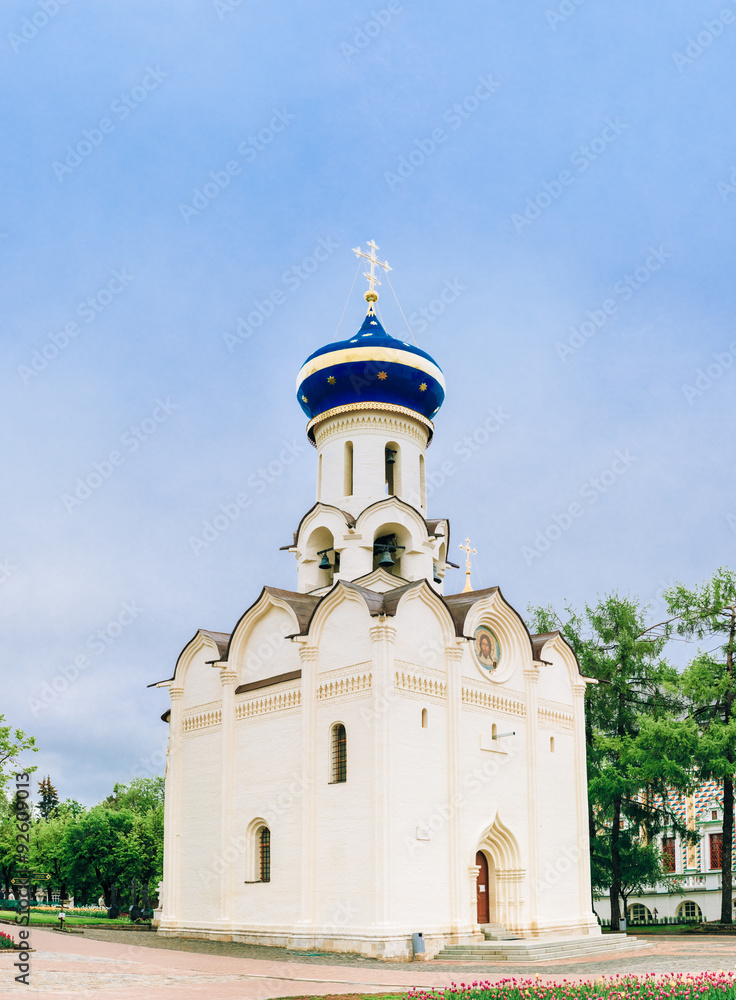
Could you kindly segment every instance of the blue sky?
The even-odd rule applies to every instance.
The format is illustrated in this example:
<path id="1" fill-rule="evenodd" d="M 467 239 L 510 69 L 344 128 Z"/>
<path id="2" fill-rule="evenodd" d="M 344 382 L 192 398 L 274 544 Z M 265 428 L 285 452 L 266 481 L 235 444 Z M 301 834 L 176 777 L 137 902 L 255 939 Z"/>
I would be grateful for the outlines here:
<path id="1" fill-rule="evenodd" d="M 661 589 L 679 580 L 691 585 L 736 559 L 733 423 L 736 353 L 732 236 L 736 214 L 736 139 L 733 128 L 736 3 L 586 2 L 471 3 L 221 0 L 6 1 L 0 14 L 1 80 L 4 94 L 0 231 L 3 296 L 2 362 L 4 507 L 0 541 L 4 713 L 39 740 L 34 760 L 64 796 L 94 803 L 117 781 L 162 771 L 166 695 L 145 685 L 170 675 L 178 652 L 199 626 L 228 631 L 264 585 L 295 586 L 293 557 L 279 551 L 314 498 L 315 459 L 294 394 L 294 376 L 308 353 L 334 338 L 357 267 L 350 248 L 374 238 L 392 265 L 391 281 L 419 344 L 443 366 L 449 389 L 428 457 L 432 515 L 451 517 L 454 549 L 467 534 L 478 551 L 473 583 L 500 586 L 513 605 L 582 603 L 615 588 L 661 605 Z M 209 545 L 192 546 L 206 524 L 245 491 L 249 506 Z M 409 336 L 387 285 L 379 303 L 388 333 Z M 364 308 L 359 281 L 344 311 L 341 336 L 358 330 Z"/>

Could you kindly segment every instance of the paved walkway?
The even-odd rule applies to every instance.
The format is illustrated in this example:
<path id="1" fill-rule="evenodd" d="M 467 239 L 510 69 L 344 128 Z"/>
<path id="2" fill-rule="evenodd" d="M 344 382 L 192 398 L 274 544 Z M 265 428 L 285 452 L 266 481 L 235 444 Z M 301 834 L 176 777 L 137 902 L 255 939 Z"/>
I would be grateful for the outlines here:
<path id="1" fill-rule="evenodd" d="M 15 982 L 17 956 L 0 952 L 0 994 L 22 993 L 26 997 L 48 998 L 52 992 L 68 1000 L 89 1000 L 99 995 L 111 1000 L 192 1000 L 242 998 L 260 999 L 406 991 L 411 987 L 447 986 L 455 981 L 541 974 L 544 979 L 593 977 L 606 973 L 734 970 L 736 956 L 734 939 L 675 937 L 656 939 L 651 951 L 622 954 L 596 962 L 588 956 L 577 962 L 566 959 L 540 966 L 505 963 L 501 965 L 461 965 L 437 961 L 425 964 L 385 963 L 348 956 L 321 956 L 313 958 L 286 953 L 283 949 L 253 949 L 249 946 L 157 938 L 155 934 L 90 931 L 83 936 L 31 929 L 30 986 Z M 247 951 L 256 951 L 268 957 L 244 957 Z"/>

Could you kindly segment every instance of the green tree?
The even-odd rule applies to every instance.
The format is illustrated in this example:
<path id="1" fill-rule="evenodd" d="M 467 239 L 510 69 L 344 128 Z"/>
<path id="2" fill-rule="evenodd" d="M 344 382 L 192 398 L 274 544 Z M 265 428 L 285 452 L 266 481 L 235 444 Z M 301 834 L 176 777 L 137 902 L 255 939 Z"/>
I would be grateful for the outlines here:
<path id="1" fill-rule="evenodd" d="M 628 827 L 650 840 L 667 825 L 686 833 L 670 806 L 670 788 L 684 789 L 692 782 L 690 765 L 697 735 L 693 726 L 676 720 L 678 673 L 662 656 L 669 632 L 666 626 L 647 627 L 644 609 L 636 599 L 613 594 L 601 598 L 595 606 L 586 605 L 584 615 L 567 606 L 564 620 L 551 608 L 531 609 L 534 628 L 540 633 L 559 630 L 577 655 L 584 675 L 598 681 L 586 691 L 586 736 L 592 868 L 592 881 L 599 886 L 608 880 L 612 930 L 619 929 L 620 900 L 626 898 L 626 887 L 636 882 L 636 871 L 642 859 L 630 850 Z M 656 746 L 661 756 L 653 757 L 651 747 Z M 630 873 L 626 865 L 636 862 Z"/>
<path id="2" fill-rule="evenodd" d="M 632 895 L 640 895 L 645 891 L 654 887 L 668 884 L 662 864 L 661 853 L 655 843 L 643 843 L 639 830 L 629 829 L 621 832 L 619 843 L 621 862 L 621 895 L 624 915 L 628 913 L 629 900 Z M 612 878 L 610 840 L 610 831 L 597 838 L 609 841 L 608 849 L 605 853 L 606 861 L 599 870 L 600 879 L 593 884 L 596 895 L 602 895 L 609 890 Z"/>
<path id="3" fill-rule="evenodd" d="M 711 579 L 689 590 L 680 583 L 666 592 L 669 611 L 677 620 L 676 629 L 681 636 L 715 644 L 706 650 L 701 650 L 683 672 L 682 686 L 689 703 L 691 716 L 698 725 L 702 736 L 697 757 L 699 777 L 720 780 L 723 788 L 723 819 L 721 924 L 733 923 L 732 902 L 732 851 L 734 824 L 734 774 L 736 767 L 736 574 L 725 568 L 719 568 Z"/>
<path id="4" fill-rule="evenodd" d="M 104 800 L 104 805 L 111 809 L 129 809 L 138 814 L 143 815 L 149 811 L 163 806 L 164 796 L 164 779 L 161 775 L 147 778 L 136 778 L 128 783 L 119 783 L 114 785 L 113 794 Z"/>
<path id="5" fill-rule="evenodd" d="M 40 798 L 37 807 L 39 813 L 44 820 L 48 820 L 58 807 L 59 803 L 58 793 L 55 788 L 51 783 L 49 775 L 39 783 L 39 792 Z"/>
<path id="6" fill-rule="evenodd" d="M 70 880 L 87 897 L 102 890 L 107 905 L 110 905 L 112 887 L 126 885 L 133 877 L 140 878 L 140 846 L 135 836 L 136 816 L 129 809 L 112 810 L 97 804 L 65 830 L 62 845 L 63 864 Z"/>
<path id="7" fill-rule="evenodd" d="M 30 858 L 32 866 L 38 871 L 50 874 L 52 879 L 42 887 L 48 892 L 46 897 L 50 902 L 52 890 L 58 890 L 63 900 L 69 894 L 76 894 L 76 886 L 70 885 L 69 872 L 69 859 L 64 844 L 65 836 L 69 828 L 77 822 L 85 810 L 75 802 L 58 804 L 53 814 L 48 819 L 34 824 L 31 833 L 31 843 Z"/>
<path id="8" fill-rule="evenodd" d="M 6 721 L 4 715 L 0 715 L 0 791 L 4 789 L 11 777 L 21 766 L 19 762 L 21 755 L 27 751 L 38 752 L 34 738 L 27 736 L 21 729 L 14 729 L 9 725 L 1 725 Z M 22 764 L 22 770 L 26 773 L 31 773 L 36 770 L 36 766 L 30 766 Z"/>

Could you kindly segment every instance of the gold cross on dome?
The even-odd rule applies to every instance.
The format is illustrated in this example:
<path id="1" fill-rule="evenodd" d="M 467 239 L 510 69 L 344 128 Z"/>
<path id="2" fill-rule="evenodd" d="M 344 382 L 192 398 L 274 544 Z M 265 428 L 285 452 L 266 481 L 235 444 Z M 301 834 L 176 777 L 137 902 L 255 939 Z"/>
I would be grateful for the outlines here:
<path id="1" fill-rule="evenodd" d="M 466 552 L 466 582 L 462 593 L 471 592 L 472 588 L 470 580 L 471 570 L 471 554 L 477 554 L 477 550 L 471 547 L 469 538 L 466 538 L 466 545 L 460 544 L 459 548 Z"/>
<path id="2" fill-rule="evenodd" d="M 373 304 L 378 300 L 378 294 L 376 291 L 376 285 L 382 284 L 376 274 L 376 264 L 387 272 L 391 269 L 387 261 L 382 261 L 377 258 L 376 252 L 379 248 L 373 239 L 366 244 L 371 252 L 366 252 L 362 251 L 361 247 L 353 248 L 353 252 L 360 258 L 364 259 L 370 263 L 370 271 L 365 271 L 364 276 L 369 280 L 369 289 L 364 296 L 366 300 L 370 305 L 369 311 L 373 312 Z"/>

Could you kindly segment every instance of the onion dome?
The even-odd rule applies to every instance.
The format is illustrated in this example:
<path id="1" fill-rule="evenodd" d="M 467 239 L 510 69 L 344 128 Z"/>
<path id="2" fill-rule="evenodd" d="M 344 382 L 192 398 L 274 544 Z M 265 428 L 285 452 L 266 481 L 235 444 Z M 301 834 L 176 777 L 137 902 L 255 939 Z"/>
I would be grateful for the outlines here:
<path id="1" fill-rule="evenodd" d="M 371 403 L 394 405 L 416 412 L 431 420 L 444 402 L 445 386 L 443 373 L 432 357 L 420 349 L 388 335 L 374 312 L 371 301 L 368 313 L 359 331 L 352 339 L 329 344 L 317 350 L 306 360 L 297 377 L 297 398 L 305 414 L 312 419 L 327 411 L 347 406 L 362 405 L 369 409 Z"/>

